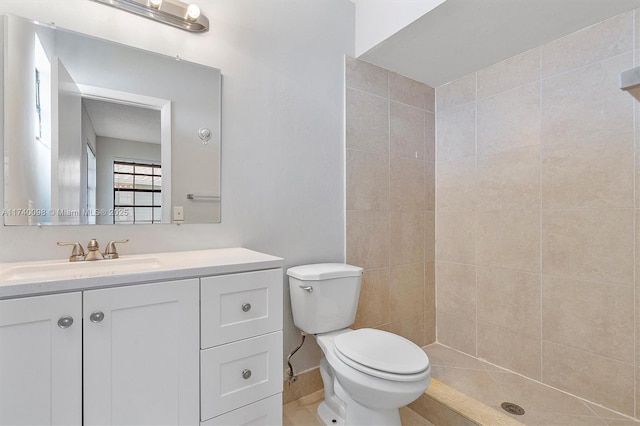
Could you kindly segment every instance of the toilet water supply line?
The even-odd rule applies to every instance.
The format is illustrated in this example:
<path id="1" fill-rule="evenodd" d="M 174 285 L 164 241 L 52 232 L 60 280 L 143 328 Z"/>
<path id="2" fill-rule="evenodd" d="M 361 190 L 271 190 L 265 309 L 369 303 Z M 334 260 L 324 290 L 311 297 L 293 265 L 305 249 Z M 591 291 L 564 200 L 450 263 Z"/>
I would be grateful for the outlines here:
<path id="1" fill-rule="evenodd" d="M 286 379 L 288 383 L 293 383 L 297 380 L 297 376 L 294 371 L 294 369 L 290 361 L 291 357 L 301 348 L 305 341 L 306 335 L 304 332 L 301 332 L 301 336 L 302 338 L 300 344 L 288 355 L 287 360 L 288 370 Z"/>

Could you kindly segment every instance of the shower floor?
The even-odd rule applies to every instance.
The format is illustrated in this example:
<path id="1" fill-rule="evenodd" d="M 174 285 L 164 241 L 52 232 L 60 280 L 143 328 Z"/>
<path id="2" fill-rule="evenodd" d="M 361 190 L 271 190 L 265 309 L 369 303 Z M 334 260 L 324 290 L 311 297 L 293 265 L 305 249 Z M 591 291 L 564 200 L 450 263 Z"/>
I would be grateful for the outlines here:
<path id="1" fill-rule="evenodd" d="M 432 368 L 432 377 L 488 406 L 506 413 L 500 407 L 501 402 L 512 402 L 525 409 L 525 415 L 508 415 L 516 420 L 529 425 L 636 425 L 640 423 L 622 415 L 572 396 L 555 389 L 436 343 L 423 348 L 429 357 Z"/>

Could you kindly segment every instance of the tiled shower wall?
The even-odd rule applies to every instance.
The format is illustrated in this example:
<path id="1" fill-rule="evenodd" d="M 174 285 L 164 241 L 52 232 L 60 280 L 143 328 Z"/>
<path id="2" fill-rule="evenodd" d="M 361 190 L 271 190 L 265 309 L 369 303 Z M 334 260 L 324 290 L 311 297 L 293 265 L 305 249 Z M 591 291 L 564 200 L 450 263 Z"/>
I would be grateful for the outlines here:
<path id="1" fill-rule="evenodd" d="M 359 60 L 346 58 L 346 190 L 347 262 L 365 268 L 355 328 L 369 327 L 387 330 L 401 335 L 421 346 L 435 341 L 435 287 L 434 264 L 435 191 L 434 174 L 435 164 L 434 89 L 428 86 Z"/>
<path id="2" fill-rule="evenodd" d="M 497 364 L 576 395 L 630 415 L 640 415 L 640 344 L 640 301 L 638 259 L 640 242 L 640 170 L 637 93 L 619 90 L 619 73 L 638 63 L 640 12 L 629 12 L 478 71 L 437 89 L 437 242 L 436 247 L 438 340 L 442 343 Z"/>

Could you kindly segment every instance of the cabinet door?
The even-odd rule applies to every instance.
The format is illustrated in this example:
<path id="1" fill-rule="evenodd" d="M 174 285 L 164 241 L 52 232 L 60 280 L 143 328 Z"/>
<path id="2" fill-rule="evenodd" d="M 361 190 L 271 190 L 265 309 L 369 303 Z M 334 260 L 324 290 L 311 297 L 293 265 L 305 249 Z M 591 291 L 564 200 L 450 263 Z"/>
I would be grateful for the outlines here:
<path id="1" fill-rule="evenodd" d="M 86 425 L 181 425 L 198 424 L 199 417 L 199 279 L 185 280 L 88 291 L 84 293 L 83 311 L 84 321 L 84 416 Z"/>
<path id="2" fill-rule="evenodd" d="M 80 292 L 6 300 L 0 301 L 0 425 L 80 425 L 82 420 L 82 321 L 81 310 L 82 296 Z"/>

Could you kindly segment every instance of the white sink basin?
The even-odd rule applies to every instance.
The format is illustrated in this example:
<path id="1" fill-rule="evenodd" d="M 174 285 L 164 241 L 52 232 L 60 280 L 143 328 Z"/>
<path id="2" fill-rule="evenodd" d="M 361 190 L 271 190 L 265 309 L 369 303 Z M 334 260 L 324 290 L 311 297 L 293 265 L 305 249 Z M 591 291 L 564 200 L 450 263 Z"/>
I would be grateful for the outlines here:
<path id="1" fill-rule="evenodd" d="M 0 273 L 0 281 L 15 281 L 19 280 L 42 281 L 73 279 L 148 271 L 159 267 L 161 263 L 159 258 L 155 257 L 125 257 L 117 259 L 72 262 L 64 261 L 55 261 L 14 266 L 7 269 Z"/>

